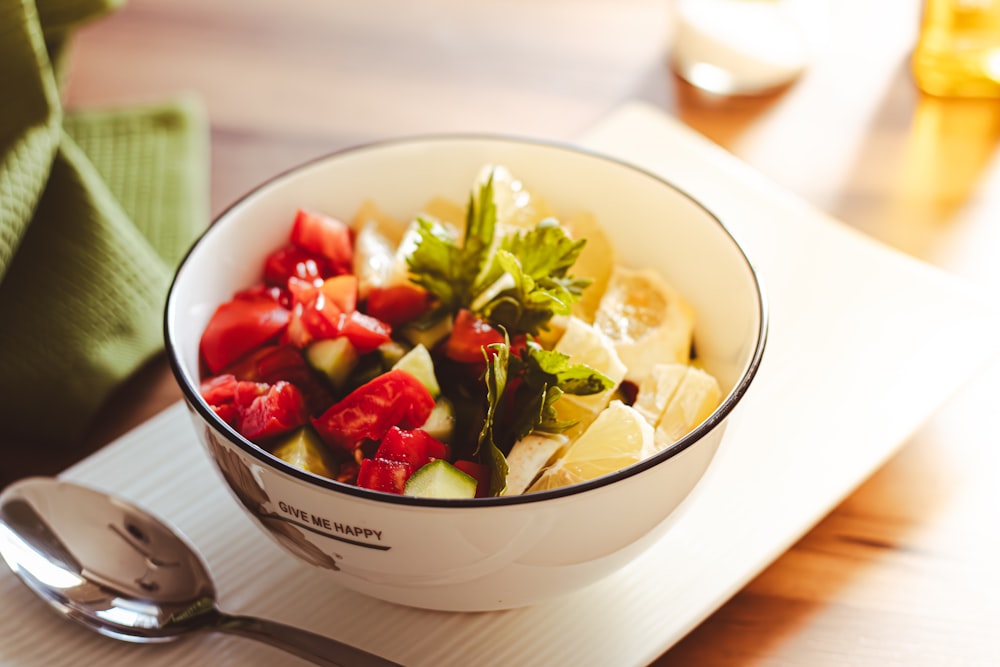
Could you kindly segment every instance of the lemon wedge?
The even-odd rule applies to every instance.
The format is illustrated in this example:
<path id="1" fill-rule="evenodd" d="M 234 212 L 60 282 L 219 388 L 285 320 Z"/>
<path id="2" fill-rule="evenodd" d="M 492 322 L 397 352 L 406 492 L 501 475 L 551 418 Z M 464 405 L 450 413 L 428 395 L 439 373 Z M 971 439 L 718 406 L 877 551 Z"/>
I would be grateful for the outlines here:
<path id="1" fill-rule="evenodd" d="M 567 355 L 572 363 L 584 364 L 608 377 L 613 383 L 612 387 L 600 393 L 584 396 L 565 394 L 554 404 L 560 420 L 576 422 L 576 425 L 567 430 L 564 434 L 572 440 L 581 433 L 608 404 L 618 385 L 624 377 L 627 369 L 620 359 L 611 341 L 602 333 L 593 326 L 576 317 L 570 316 L 565 323 L 566 329 L 553 349 Z"/>
<path id="2" fill-rule="evenodd" d="M 712 375 L 697 367 L 689 366 L 674 393 L 655 426 L 655 443 L 658 449 L 662 449 L 685 435 L 707 418 L 719 405 L 721 398 L 721 392 L 718 382 Z"/>
<path id="3" fill-rule="evenodd" d="M 685 363 L 689 362 L 694 322 L 694 310 L 657 272 L 650 270 L 634 270 L 615 265 L 595 316 L 594 325 L 611 340 L 620 359 L 627 367 L 625 378 L 639 384 L 647 377 L 656 363 L 671 361 Z"/>
<path id="4" fill-rule="evenodd" d="M 384 286 L 394 272 L 395 258 L 395 249 L 405 231 L 405 225 L 383 211 L 371 201 L 364 201 L 356 212 L 351 225 L 356 230 L 354 242 L 353 265 L 353 272 L 357 276 L 359 297 L 363 300 L 374 287 Z"/>
<path id="5" fill-rule="evenodd" d="M 371 226 L 393 246 L 399 242 L 406 228 L 406 224 L 383 210 L 374 202 L 366 199 L 358 208 L 352 220 L 351 225 L 354 229 L 358 230 L 366 226 Z"/>
<path id="6" fill-rule="evenodd" d="M 567 217 L 562 226 L 573 240 L 585 239 L 586 242 L 571 270 L 572 276 L 591 279 L 592 283 L 584 289 L 581 298 L 572 306 L 572 313 L 587 322 L 592 322 L 606 288 L 616 262 L 616 257 L 614 247 L 594 216 L 586 211 Z"/>
<path id="7" fill-rule="evenodd" d="M 640 461 L 655 452 L 653 428 L 638 411 L 615 399 L 597 417 L 578 439 L 529 487 L 528 493 L 564 487 L 573 484 L 591 480 L 622 469 Z"/>
<path id="8" fill-rule="evenodd" d="M 537 477 L 542 470 L 568 442 L 568 437 L 558 434 L 537 434 L 533 433 L 519 440 L 514 444 L 506 458 L 508 466 L 504 495 L 515 495 L 522 494 Z"/>
<path id="9" fill-rule="evenodd" d="M 508 167 L 501 165 L 487 164 L 481 169 L 476 181 L 477 188 L 486 183 L 492 173 L 493 198 L 496 209 L 498 227 L 510 227 L 522 230 L 532 230 L 541 220 L 552 216 L 551 210 L 543 200 L 525 187 L 523 183 L 514 176 Z"/>
<path id="10" fill-rule="evenodd" d="M 616 385 L 625 377 L 627 368 L 620 358 L 612 341 L 597 328 L 576 317 L 570 316 L 565 320 L 565 330 L 554 347 L 555 350 L 568 356 L 571 362 L 584 364 L 605 375 Z M 602 393 L 589 396 L 568 396 L 568 398 L 597 406 L 597 410 L 604 408 L 615 388 L 611 388 Z"/>
<path id="11" fill-rule="evenodd" d="M 634 406 L 647 420 L 654 428 L 658 424 L 664 412 L 680 386 L 688 370 L 688 365 L 679 363 L 662 363 L 654 365 L 650 372 L 639 385 Z"/>

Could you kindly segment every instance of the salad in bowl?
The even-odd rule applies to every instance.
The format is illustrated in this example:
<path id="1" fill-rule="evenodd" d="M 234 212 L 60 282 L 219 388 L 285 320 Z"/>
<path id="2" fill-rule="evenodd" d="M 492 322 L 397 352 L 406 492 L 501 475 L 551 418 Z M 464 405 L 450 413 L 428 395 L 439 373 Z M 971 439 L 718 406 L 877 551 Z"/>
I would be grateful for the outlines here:
<path id="1" fill-rule="evenodd" d="M 347 149 L 278 174 L 224 211 L 189 251 L 172 283 L 163 320 L 168 357 L 205 451 L 223 484 L 260 529 L 292 556 L 328 574 L 335 583 L 387 601 L 440 610 L 490 610 L 536 603 L 573 591 L 617 570 L 670 528 L 720 448 L 729 418 L 751 386 L 763 358 L 767 327 L 766 302 L 753 266 L 723 223 L 695 199 L 657 176 L 620 161 L 566 145 L 503 137 L 439 136 L 393 140 Z"/>
<path id="2" fill-rule="evenodd" d="M 653 271 L 634 271 L 618 264 L 607 236 L 586 211 L 563 222 L 504 165 L 484 165 L 465 204 L 434 197 L 408 220 L 395 220 L 368 200 L 347 222 L 323 212 L 298 209 L 290 220 L 288 240 L 265 257 L 260 280 L 217 307 L 201 336 L 202 396 L 229 426 L 276 456 L 311 473 L 380 492 L 442 498 L 471 498 L 537 492 L 593 479 L 638 462 L 681 438 L 716 409 L 722 395 L 716 378 L 697 366 L 691 345 L 695 321 L 692 307 Z"/>

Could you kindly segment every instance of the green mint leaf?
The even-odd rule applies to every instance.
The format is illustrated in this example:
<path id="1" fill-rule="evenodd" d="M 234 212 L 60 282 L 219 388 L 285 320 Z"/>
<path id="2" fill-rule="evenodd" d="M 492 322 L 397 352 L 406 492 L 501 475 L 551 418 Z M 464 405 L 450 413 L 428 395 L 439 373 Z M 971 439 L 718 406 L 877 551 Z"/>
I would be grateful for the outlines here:
<path id="1" fill-rule="evenodd" d="M 555 278 L 564 277 L 575 262 L 586 242 L 585 238 L 575 241 L 570 238 L 562 227 L 556 220 L 549 218 L 539 222 L 534 229 L 521 233 L 510 235 L 503 240 L 501 247 L 517 257 L 521 263 L 523 271 L 536 280 L 551 277 Z"/>
<path id="2" fill-rule="evenodd" d="M 501 326 L 514 333 L 529 333 L 536 335 L 546 327 L 553 316 L 570 314 L 573 303 L 579 299 L 582 291 L 592 281 L 573 277 L 567 274 L 585 244 L 586 240 L 572 241 L 555 220 L 547 219 L 542 221 L 532 230 L 507 236 L 502 241 L 481 281 L 486 287 L 480 294 L 487 293 L 491 297 L 476 309 L 478 313 L 496 326 Z"/>
<path id="3" fill-rule="evenodd" d="M 539 377 L 543 382 L 550 382 L 560 388 L 565 393 L 576 395 L 591 395 L 610 389 L 614 383 L 603 374 L 584 364 L 571 363 L 569 356 L 555 350 L 546 350 L 535 344 L 527 346 L 530 363 L 526 364 L 529 382 Z"/>
<path id="4" fill-rule="evenodd" d="M 576 422 L 560 420 L 555 407 L 556 402 L 565 394 L 588 395 L 599 393 L 612 387 L 614 383 L 603 374 L 584 364 L 572 363 L 567 355 L 556 351 L 544 349 L 536 343 L 530 342 L 520 355 L 511 355 L 508 364 L 508 378 L 516 377 L 520 379 L 510 404 L 509 416 L 504 435 L 494 435 L 500 447 L 508 446 L 535 431 L 557 433 L 571 427 Z"/>
<path id="5" fill-rule="evenodd" d="M 419 237 L 416 247 L 407 259 L 412 282 L 426 289 L 437 298 L 442 309 L 451 310 L 455 304 L 463 301 L 466 295 L 462 292 L 466 282 L 462 278 L 465 268 L 461 255 L 461 250 L 447 228 L 436 221 L 420 217 L 417 221 Z"/>
<path id="6" fill-rule="evenodd" d="M 508 381 L 509 345 L 497 343 L 483 350 L 487 365 L 484 378 L 487 390 L 487 412 L 479 438 L 476 454 L 481 462 L 489 467 L 491 474 L 490 493 L 495 496 L 500 495 L 506 486 L 508 467 L 504 453 L 497 444 L 495 430 L 498 425 L 498 413 L 502 407 Z"/>
<path id="7" fill-rule="evenodd" d="M 428 290 L 439 301 L 434 315 L 453 314 L 471 303 L 476 293 L 476 282 L 489 256 L 496 227 L 496 213 L 491 176 L 477 194 L 470 195 L 467 211 L 465 235 L 461 242 L 446 228 L 437 221 L 421 217 L 417 220 L 419 237 L 415 249 L 407 259 L 412 282 Z"/>

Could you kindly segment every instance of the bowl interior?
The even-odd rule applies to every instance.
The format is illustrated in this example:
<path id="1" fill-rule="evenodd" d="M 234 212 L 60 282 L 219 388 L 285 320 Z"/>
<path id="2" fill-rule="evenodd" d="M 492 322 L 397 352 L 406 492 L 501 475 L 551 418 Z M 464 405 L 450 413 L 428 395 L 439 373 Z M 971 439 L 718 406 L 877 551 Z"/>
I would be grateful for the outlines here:
<path id="1" fill-rule="evenodd" d="M 179 268 L 168 300 L 165 326 L 168 348 L 180 381 L 190 397 L 198 394 L 198 338 L 215 308 L 235 292 L 259 280 L 264 256 L 285 242 L 296 209 L 304 206 L 349 220 L 364 200 L 373 200 L 386 212 L 404 220 L 412 217 L 429 198 L 440 195 L 465 203 L 479 169 L 486 163 L 504 164 L 531 190 L 541 196 L 561 218 L 583 211 L 593 214 L 610 236 L 621 262 L 633 268 L 654 268 L 690 302 L 696 311 L 695 347 L 702 364 L 721 382 L 725 406 L 744 388 L 761 356 L 765 315 L 760 289 L 752 267 L 722 224 L 693 199 L 655 177 L 633 167 L 563 146 L 488 137 L 441 137 L 381 143 L 342 152 L 276 177 L 229 208 L 202 237 Z"/>

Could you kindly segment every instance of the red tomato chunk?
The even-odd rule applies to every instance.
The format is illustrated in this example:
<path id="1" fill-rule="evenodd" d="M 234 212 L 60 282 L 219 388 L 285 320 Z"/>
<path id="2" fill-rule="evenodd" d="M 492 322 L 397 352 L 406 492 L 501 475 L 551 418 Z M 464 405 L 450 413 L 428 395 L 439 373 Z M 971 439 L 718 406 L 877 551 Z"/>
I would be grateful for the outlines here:
<path id="1" fill-rule="evenodd" d="M 357 300 L 357 278 L 352 275 L 340 275 L 326 280 L 319 286 L 293 277 L 288 280 L 288 287 L 292 297 L 292 311 L 285 338 L 289 342 L 299 347 L 304 347 L 313 341 L 346 336 L 361 354 L 369 352 L 391 339 L 391 327 L 377 319 L 356 310 Z"/>
<path id="2" fill-rule="evenodd" d="M 416 469 L 413 465 L 405 462 L 380 459 L 364 459 L 361 463 L 357 479 L 357 486 L 387 493 L 402 494 L 406 482 Z"/>
<path id="3" fill-rule="evenodd" d="M 436 459 L 450 460 L 451 451 L 448 445 L 439 441 L 425 431 L 419 429 L 405 430 L 393 425 L 385 434 L 373 458 L 362 460 L 357 482 L 357 486 L 390 493 L 402 494 L 407 480 L 416 470 Z"/>
<path id="4" fill-rule="evenodd" d="M 466 309 L 462 309 L 456 314 L 451 334 L 445 343 L 444 352 L 450 358 L 461 363 L 468 363 L 475 364 L 484 362 L 483 348 L 491 344 L 504 342 L 504 337 L 498 330 Z"/>
<path id="5" fill-rule="evenodd" d="M 334 272 L 338 274 L 351 272 L 353 260 L 353 242 L 349 225 L 337 219 L 317 212 L 300 209 L 295 217 L 291 233 L 291 243 L 311 253 L 317 254 L 327 259 Z"/>
<path id="6" fill-rule="evenodd" d="M 283 344 L 281 345 L 267 345 L 253 351 L 225 369 L 224 373 L 234 376 L 236 380 L 271 383 L 283 380 L 293 383 L 302 393 L 310 414 L 319 413 L 333 402 L 333 394 L 310 369 L 300 349 L 293 345 Z"/>
<path id="7" fill-rule="evenodd" d="M 270 298 L 260 297 L 234 300 L 221 304 L 216 310 L 202 335 L 200 346 L 201 356 L 211 373 L 218 373 L 227 366 L 256 348 L 279 336 L 286 328 L 290 319 L 289 311 Z"/>
<path id="8" fill-rule="evenodd" d="M 334 271 L 329 262 L 325 257 L 307 251 L 290 243 L 269 254 L 265 261 L 264 270 L 264 280 L 267 285 L 285 287 L 289 279 L 293 277 L 314 284 L 321 284 L 323 280 L 334 275 Z"/>
<path id="9" fill-rule="evenodd" d="M 367 295 L 367 314 L 394 326 L 417 319 L 429 309 L 431 302 L 429 293 L 424 289 L 416 285 L 406 283 L 385 287 L 373 287 Z"/>
<path id="10" fill-rule="evenodd" d="M 407 462 L 414 465 L 418 468 L 436 459 L 450 460 L 450 449 L 448 445 L 439 441 L 422 429 L 405 430 L 393 425 L 385 434 L 376 453 L 375 458 Z"/>
<path id="11" fill-rule="evenodd" d="M 238 431 L 250 440 L 269 438 L 289 431 L 306 423 L 308 417 L 303 397 L 295 385 L 285 381 L 280 381 L 271 386 L 265 383 L 239 382 L 236 387 L 235 402 L 239 411 Z"/>
<path id="12" fill-rule="evenodd" d="M 410 373 L 402 370 L 392 370 L 366 383 L 332 406 L 312 423 L 323 440 L 329 445 L 351 453 L 366 440 L 381 441 L 392 426 L 412 429 L 423 425 L 434 406 L 434 399 L 424 385 Z"/>
<path id="13" fill-rule="evenodd" d="M 266 439 L 286 432 L 305 424 L 308 418 L 304 398 L 296 386 L 286 381 L 279 381 L 273 384 L 262 382 L 239 380 L 232 374 L 223 374 L 202 382 L 200 389 L 202 395 L 216 413 L 248 439 Z"/>

